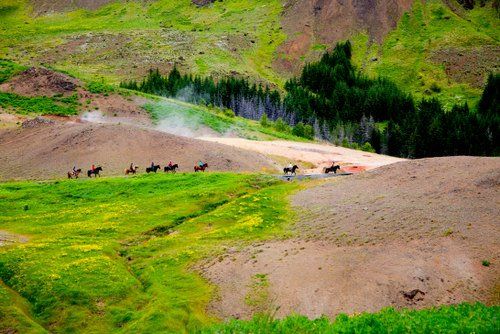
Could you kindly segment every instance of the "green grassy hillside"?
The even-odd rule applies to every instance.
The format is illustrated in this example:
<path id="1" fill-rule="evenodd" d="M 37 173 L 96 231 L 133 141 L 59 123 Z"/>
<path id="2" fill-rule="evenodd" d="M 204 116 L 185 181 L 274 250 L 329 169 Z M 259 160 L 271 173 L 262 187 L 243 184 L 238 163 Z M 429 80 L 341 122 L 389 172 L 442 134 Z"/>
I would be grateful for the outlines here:
<path id="1" fill-rule="evenodd" d="M 488 70 L 499 70 L 498 55 L 500 49 L 499 28 L 500 18 L 489 2 L 485 7 L 476 6 L 472 11 L 461 10 L 456 13 L 440 0 L 431 0 L 425 2 L 415 1 L 411 12 L 405 14 L 395 30 L 390 33 L 382 44 L 370 43 L 366 34 L 360 34 L 354 37 L 354 59 L 358 66 L 371 76 L 380 75 L 391 79 L 404 89 L 419 98 L 432 96 L 440 98 L 450 108 L 453 103 L 461 103 L 468 101 L 474 104 L 479 98 Z"/>
<path id="2" fill-rule="evenodd" d="M 287 38 L 282 29 L 281 17 L 283 6 L 280 0 L 218 1 L 207 7 L 198 8 L 188 0 L 161 0 L 148 2 L 120 1 L 106 5 L 94 11 L 78 10 L 34 16 L 29 1 L 0 0 L 0 57 L 14 60 L 24 65 L 45 64 L 87 80 L 104 79 L 110 83 L 143 77 L 149 68 L 160 68 L 166 72 L 176 62 L 182 71 L 204 75 L 239 75 L 283 87 L 283 83 L 292 74 L 275 71 L 272 61 L 287 55 L 278 55 L 277 49 Z M 478 6 L 469 12 L 456 5 L 453 10 L 443 0 L 431 0 L 425 2 L 415 1 L 411 11 L 403 16 L 396 29 L 389 34 L 381 44 L 369 40 L 368 35 L 353 28 L 356 63 L 369 74 L 387 76 L 418 97 L 435 95 L 448 103 L 477 99 L 486 71 L 494 69 L 498 70 L 497 56 L 500 45 L 498 37 L 499 17 L 488 0 L 485 7 Z M 312 49 L 328 49 L 334 45 L 314 44 Z"/>
<path id="3" fill-rule="evenodd" d="M 229 247 L 239 248 L 259 240 L 289 236 L 288 225 L 294 219 L 286 197 L 300 187 L 295 183 L 285 183 L 265 176 L 233 174 L 192 174 L 146 175 L 128 178 L 123 177 L 70 181 L 0 183 L 0 233 L 7 231 L 20 237 L 21 242 L 0 247 L 0 330 L 7 333 L 80 333 L 123 333 L 191 332 L 202 331 L 208 333 L 316 333 L 389 332 L 394 333 L 439 331 L 445 333 L 460 332 L 493 333 L 498 323 L 499 308 L 479 304 L 441 307 L 436 309 L 413 311 L 388 309 L 375 314 L 364 314 L 351 317 L 339 316 L 333 323 L 325 317 L 312 321 L 303 317 L 293 316 L 280 321 L 260 316 L 249 322 L 235 321 L 221 324 L 206 312 L 207 303 L 214 295 L 214 288 L 197 273 L 194 265 L 207 257 L 222 261 Z"/>
<path id="4" fill-rule="evenodd" d="M 285 37 L 279 26 L 279 15 L 282 7 L 279 0 L 243 0 L 220 2 L 206 8 L 199 8 L 191 4 L 191 0 L 138 2 L 131 1 L 112 3 L 92 12 L 83 9 L 67 13 L 56 13 L 32 18 L 29 1 L 0 0 L 0 48 L 2 56 L 26 64 L 36 62 L 48 64 L 84 79 L 96 79 L 102 76 L 112 83 L 128 78 L 141 76 L 151 67 L 168 68 L 174 63 L 179 63 L 182 69 L 202 74 L 212 73 L 226 75 L 237 73 L 272 82 L 280 83 L 281 79 L 270 67 L 275 50 Z"/>
<path id="5" fill-rule="evenodd" d="M 195 272 L 190 269 L 193 264 L 207 256 L 217 256 L 230 246 L 242 246 L 256 240 L 283 235 L 291 216 L 286 197 L 298 186 L 259 175 L 211 174 L 148 175 L 130 178 L 111 178 L 95 180 L 7 183 L 0 184 L 0 229 L 29 237 L 28 242 L 0 248 L 0 328 L 26 333 L 51 332 L 136 332 L 149 333 L 163 331 L 181 332 L 198 328 L 215 320 L 206 314 L 205 309 L 214 289 Z"/>

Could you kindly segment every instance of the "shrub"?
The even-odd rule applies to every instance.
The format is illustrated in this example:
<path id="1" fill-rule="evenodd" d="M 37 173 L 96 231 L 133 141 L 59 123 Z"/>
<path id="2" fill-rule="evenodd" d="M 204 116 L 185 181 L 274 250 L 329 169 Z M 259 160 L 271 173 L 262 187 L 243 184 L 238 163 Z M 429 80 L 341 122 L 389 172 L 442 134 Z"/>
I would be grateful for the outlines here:
<path id="1" fill-rule="evenodd" d="M 229 109 L 224 109 L 223 112 L 224 115 L 228 117 L 233 118 L 235 117 L 235 114 L 233 110 Z"/>
<path id="2" fill-rule="evenodd" d="M 363 151 L 375 153 L 375 150 L 369 142 L 365 142 L 361 147 L 362 152 Z"/>
<path id="3" fill-rule="evenodd" d="M 264 127 L 268 127 L 269 125 L 269 121 L 267 115 L 264 113 L 260 119 L 260 124 Z"/>
<path id="4" fill-rule="evenodd" d="M 114 91 L 114 88 L 112 86 L 108 85 L 103 82 L 89 82 L 86 87 L 88 91 L 94 94 L 102 94 L 112 92 Z"/>
<path id="5" fill-rule="evenodd" d="M 287 124 L 284 122 L 282 118 L 278 118 L 275 123 L 274 126 L 276 131 L 281 132 L 287 132 L 288 128 Z"/>
<path id="6" fill-rule="evenodd" d="M 305 133 L 304 128 L 304 124 L 301 122 L 300 122 L 294 126 L 292 130 L 292 134 L 299 137 L 303 137 L 305 136 L 304 133 Z"/>

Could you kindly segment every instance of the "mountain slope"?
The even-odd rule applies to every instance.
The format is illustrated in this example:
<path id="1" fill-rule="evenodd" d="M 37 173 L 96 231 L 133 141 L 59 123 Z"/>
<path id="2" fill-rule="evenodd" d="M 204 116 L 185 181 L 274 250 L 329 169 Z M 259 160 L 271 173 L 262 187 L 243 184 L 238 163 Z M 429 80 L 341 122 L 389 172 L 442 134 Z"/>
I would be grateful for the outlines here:
<path id="1" fill-rule="evenodd" d="M 387 76 L 417 96 L 436 96 L 450 103 L 476 99 L 488 71 L 498 71 L 500 43 L 497 34 L 500 20 L 492 1 L 486 1 L 484 7 L 478 6 L 472 10 L 465 10 L 453 0 L 431 0 L 424 2 L 408 0 L 378 1 L 270 0 L 250 0 L 218 1 L 203 7 L 196 6 L 189 0 L 169 1 L 163 0 L 110 2 L 106 0 L 52 1 L 38 0 L 28 1 L 0 0 L 0 56 L 28 65 L 43 63 L 68 72 L 80 78 L 91 80 L 103 78 L 108 82 L 115 83 L 125 79 L 139 79 L 151 68 L 159 68 L 166 72 L 176 63 L 183 72 L 220 76 L 236 75 L 282 87 L 286 79 L 297 73 L 305 63 L 316 59 L 339 40 L 349 38 L 354 41 L 356 63 L 369 74 Z"/>

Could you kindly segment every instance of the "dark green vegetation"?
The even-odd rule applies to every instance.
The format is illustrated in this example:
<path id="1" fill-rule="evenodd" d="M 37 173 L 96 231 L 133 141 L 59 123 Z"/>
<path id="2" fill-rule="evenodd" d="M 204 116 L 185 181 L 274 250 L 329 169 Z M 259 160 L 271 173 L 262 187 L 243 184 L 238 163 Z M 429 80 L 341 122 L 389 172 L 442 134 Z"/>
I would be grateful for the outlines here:
<path id="1" fill-rule="evenodd" d="M 498 333 L 500 306 L 487 307 L 479 303 L 474 305 L 464 304 L 453 306 L 444 306 L 423 310 L 405 310 L 399 311 L 389 308 L 374 314 L 365 313 L 349 317 L 345 315 L 339 315 L 333 322 L 325 317 L 313 320 L 300 316 L 290 316 L 281 320 L 275 320 L 264 317 L 257 317 L 250 321 L 233 320 L 226 324 L 216 325 L 212 328 L 201 331 L 201 333 L 251 333 L 256 334 L 263 333 L 300 333 L 304 334 L 337 333 Z"/>
<path id="2" fill-rule="evenodd" d="M 130 178 L 112 178 L 93 180 L 7 183 L 0 184 L 0 229 L 27 236 L 29 241 L 0 248 L 0 328 L 24 333 L 33 332 L 131 332 L 150 333 L 163 331 L 180 332 L 197 329 L 215 321 L 204 311 L 214 289 L 191 268 L 198 260 L 223 253 L 228 246 L 243 246 L 255 240 L 283 236 L 290 217 L 286 196 L 298 186 L 279 182 L 269 177 L 254 175 L 215 174 L 180 174 L 176 175 L 147 175 Z"/>
<path id="3" fill-rule="evenodd" d="M 212 77 L 202 78 L 197 76 L 183 75 L 175 68 L 165 77 L 157 71 L 150 71 L 149 76 L 140 83 L 134 81 L 122 83 L 122 87 L 170 97 L 181 96 L 191 102 L 213 105 L 234 110 L 237 115 L 252 119 L 262 119 L 261 124 L 268 124 L 267 118 L 280 124 L 284 120 L 291 126 L 289 131 L 298 136 L 309 138 L 316 136 L 346 146 L 366 147 L 366 149 L 397 156 L 415 158 L 451 155 L 487 155 L 498 154 L 499 119 L 500 115 L 498 104 L 499 88 L 499 75 L 491 75 L 477 111 L 471 111 L 466 103 L 453 106 L 448 112 L 437 99 L 424 99 L 416 103 L 412 96 L 402 91 L 392 82 L 384 78 L 370 79 L 354 67 L 351 61 L 352 49 L 350 42 L 338 44 L 332 52 L 326 52 L 320 61 L 305 66 L 300 77 L 289 81 L 285 84 L 286 94 L 283 101 L 278 92 L 253 84 L 243 79 L 228 78 L 216 81 Z"/>
<path id="4" fill-rule="evenodd" d="M 34 97 L 26 97 L 11 93 L 0 92 L 0 107 L 1 107 L 7 110 L 12 110 L 20 114 L 34 113 L 42 115 L 46 114 L 63 116 L 72 115 L 76 115 L 78 112 L 78 99 L 76 94 L 68 97 L 57 96 L 51 97 L 40 96 Z"/>

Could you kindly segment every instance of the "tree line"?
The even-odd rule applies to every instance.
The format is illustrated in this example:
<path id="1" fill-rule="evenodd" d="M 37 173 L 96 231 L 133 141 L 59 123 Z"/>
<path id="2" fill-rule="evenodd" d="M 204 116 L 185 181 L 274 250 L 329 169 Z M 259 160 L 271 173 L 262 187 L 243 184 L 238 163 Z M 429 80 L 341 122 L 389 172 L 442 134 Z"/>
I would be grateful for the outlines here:
<path id="1" fill-rule="evenodd" d="M 245 79 L 232 77 L 219 79 L 181 74 L 175 67 L 167 76 L 162 76 L 158 70 L 151 70 L 146 78 L 140 82 L 133 81 L 121 83 L 121 87 L 184 100 L 188 102 L 232 109 L 236 115 L 255 120 L 261 119 L 261 124 L 267 126 L 271 123 L 296 135 L 308 138 L 316 137 L 327 140 L 339 145 L 369 150 L 401 157 L 418 158 L 432 156 L 457 155 L 499 155 L 500 114 L 499 106 L 500 75 L 491 73 L 477 109 L 471 110 L 467 104 L 453 106 L 451 111 L 446 111 L 437 99 L 424 99 L 418 102 L 410 95 L 399 89 L 395 83 L 383 78 L 369 78 L 356 69 L 351 60 L 352 54 L 352 44 L 348 41 L 340 43 L 330 52 L 325 53 L 321 59 L 304 67 L 300 76 L 287 81 L 283 97 L 275 90 L 252 83 Z"/>

